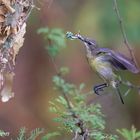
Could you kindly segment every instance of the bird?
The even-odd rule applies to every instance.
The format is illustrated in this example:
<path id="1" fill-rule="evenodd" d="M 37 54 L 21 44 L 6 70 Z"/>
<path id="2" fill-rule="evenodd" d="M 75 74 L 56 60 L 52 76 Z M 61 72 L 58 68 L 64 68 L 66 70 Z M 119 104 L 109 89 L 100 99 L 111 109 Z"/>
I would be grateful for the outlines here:
<path id="1" fill-rule="evenodd" d="M 114 88 L 120 99 L 122 103 L 123 104 L 124 104 L 124 100 L 123 99 L 120 91 L 119 86 L 121 83 L 126 85 L 130 87 L 128 88 L 136 88 L 140 90 L 140 87 L 134 85 L 129 82 L 126 82 L 122 81 L 120 77 L 119 78 L 115 72 L 121 70 L 127 70 L 131 72 L 136 74 L 140 72 L 139 68 L 137 68 L 134 62 L 130 59 L 124 55 L 120 53 L 115 51 L 108 48 L 103 48 L 98 46 L 95 40 L 94 40 L 81 36 L 79 33 L 75 35 L 73 33 L 69 32 L 67 32 L 66 35 L 67 38 L 72 39 L 78 39 L 85 43 L 84 44 L 84 45 L 86 49 L 86 55 L 88 62 L 90 66 L 104 82 L 101 84 L 94 86 L 93 89 L 95 93 L 95 94 L 100 95 L 99 93 L 101 90 L 102 92 L 105 87 L 109 87 L 110 86 Z"/>

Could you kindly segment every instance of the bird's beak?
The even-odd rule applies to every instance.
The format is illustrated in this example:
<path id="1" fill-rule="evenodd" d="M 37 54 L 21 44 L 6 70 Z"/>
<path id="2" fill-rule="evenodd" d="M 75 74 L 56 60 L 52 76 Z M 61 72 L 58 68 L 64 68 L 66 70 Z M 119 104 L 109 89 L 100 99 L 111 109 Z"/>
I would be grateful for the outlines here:
<path id="1" fill-rule="evenodd" d="M 86 47 L 87 48 L 89 49 L 93 49 L 97 48 L 97 44 L 95 40 L 92 40 L 88 38 L 84 37 L 79 34 L 75 34 L 75 36 L 73 33 L 69 32 L 67 32 L 66 35 L 67 38 L 72 39 L 78 39 L 83 42 L 84 42 L 84 43 Z"/>

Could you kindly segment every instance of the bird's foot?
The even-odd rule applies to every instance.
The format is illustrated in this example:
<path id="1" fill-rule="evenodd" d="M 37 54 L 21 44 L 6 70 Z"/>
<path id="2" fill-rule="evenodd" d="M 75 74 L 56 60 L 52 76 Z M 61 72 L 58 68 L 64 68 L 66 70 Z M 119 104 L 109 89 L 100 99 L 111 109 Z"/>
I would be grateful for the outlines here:
<path id="1" fill-rule="evenodd" d="M 95 94 L 100 95 L 102 95 L 98 92 L 103 91 L 104 88 L 108 86 L 107 83 L 103 83 L 105 84 L 98 85 L 93 87 L 93 89 L 95 93 Z"/>
<path id="2" fill-rule="evenodd" d="M 100 91 L 103 91 L 103 88 L 99 88 L 99 86 L 94 86 L 93 89 L 95 93 L 95 94 L 100 95 L 101 95 Z"/>

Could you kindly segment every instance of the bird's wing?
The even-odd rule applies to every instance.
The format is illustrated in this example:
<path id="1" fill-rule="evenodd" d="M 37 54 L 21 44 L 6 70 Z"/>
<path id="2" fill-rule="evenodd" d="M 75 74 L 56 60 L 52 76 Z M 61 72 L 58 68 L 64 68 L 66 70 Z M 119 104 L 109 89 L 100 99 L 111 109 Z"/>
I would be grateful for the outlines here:
<path id="1" fill-rule="evenodd" d="M 111 62 L 111 63 L 116 69 L 127 70 L 131 71 L 133 73 L 139 73 L 139 70 L 136 66 L 134 62 L 125 56 L 117 52 L 115 52 L 112 50 L 108 48 L 97 48 L 94 53 L 96 52 L 96 54 L 100 53 L 104 53 L 105 57 L 106 55 L 107 60 Z"/>

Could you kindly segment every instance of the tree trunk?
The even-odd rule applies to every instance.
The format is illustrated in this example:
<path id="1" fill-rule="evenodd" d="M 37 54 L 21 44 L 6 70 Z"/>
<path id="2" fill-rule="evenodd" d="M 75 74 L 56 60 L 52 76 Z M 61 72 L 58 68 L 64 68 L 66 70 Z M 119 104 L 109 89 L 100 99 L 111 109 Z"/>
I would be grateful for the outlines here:
<path id="1" fill-rule="evenodd" d="M 24 35 L 26 31 L 26 22 L 30 14 L 33 7 L 33 0 L 0 0 L 0 92 L 2 101 L 5 102 L 9 100 L 10 98 L 14 96 L 12 89 L 12 83 L 14 75 L 15 61 L 16 56 L 18 53 L 19 49 L 23 46 L 24 40 Z"/>

